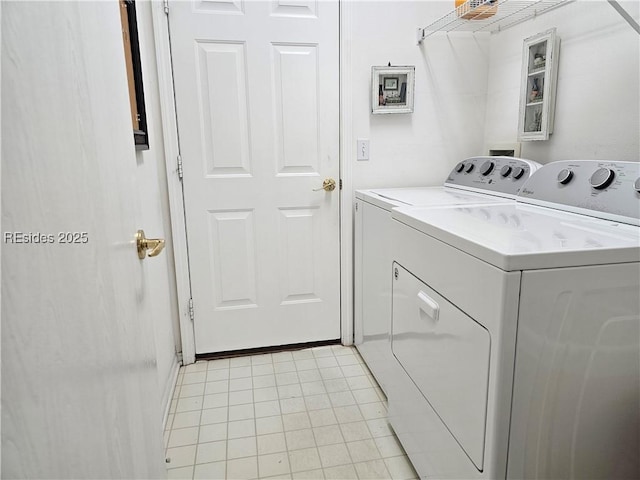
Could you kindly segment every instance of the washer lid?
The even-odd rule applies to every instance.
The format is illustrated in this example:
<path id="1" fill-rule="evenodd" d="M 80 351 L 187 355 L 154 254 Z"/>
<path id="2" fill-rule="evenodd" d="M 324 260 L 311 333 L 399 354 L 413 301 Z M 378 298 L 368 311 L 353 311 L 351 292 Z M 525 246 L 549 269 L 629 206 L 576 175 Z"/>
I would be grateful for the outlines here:
<path id="1" fill-rule="evenodd" d="M 392 210 L 393 218 L 506 271 L 632 262 L 640 262 L 640 228 L 634 226 L 541 207 L 513 203 L 469 206 L 453 206 L 428 209 L 420 207 L 402 207 Z"/>
<path id="2" fill-rule="evenodd" d="M 363 190 L 356 191 L 356 197 L 360 199 L 384 209 L 389 210 L 394 207 L 405 206 L 431 206 L 454 205 L 486 203 L 505 203 L 510 201 L 507 199 L 490 195 L 463 191 L 459 189 L 446 187 L 414 187 L 410 188 L 390 188 Z"/>

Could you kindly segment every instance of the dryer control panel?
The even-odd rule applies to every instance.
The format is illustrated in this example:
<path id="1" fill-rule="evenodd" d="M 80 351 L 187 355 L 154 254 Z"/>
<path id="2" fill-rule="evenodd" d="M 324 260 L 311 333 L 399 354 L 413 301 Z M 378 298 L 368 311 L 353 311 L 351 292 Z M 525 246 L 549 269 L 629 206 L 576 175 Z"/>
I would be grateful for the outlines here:
<path id="1" fill-rule="evenodd" d="M 534 204 L 640 226 L 640 163 L 633 162 L 600 161 L 592 160 L 556 161 L 543 166 L 527 181 L 516 199 L 521 202 Z"/>
<path id="2" fill-rule="evenodd" d="M 510 198 L 514 198 L 528 179 L 542 165 L 529 160 L 505 156 L 479 156 L 465 159 L 457 164 L 446 179 L 445 186 L 483 193 L 487 193 Z"/>

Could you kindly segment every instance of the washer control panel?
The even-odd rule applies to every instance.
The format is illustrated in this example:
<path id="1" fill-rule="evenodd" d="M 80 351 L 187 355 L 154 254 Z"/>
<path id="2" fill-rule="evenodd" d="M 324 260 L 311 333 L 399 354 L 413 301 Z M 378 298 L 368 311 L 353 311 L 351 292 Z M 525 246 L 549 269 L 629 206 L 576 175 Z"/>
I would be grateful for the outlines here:
<path id="1" fill-rule="evenodd" d="M 525 182 L 541 165 L 529 160 L 504 156 L 479 156 L 465 159 L 457 164 L 451 172 L 445 182 L 446 186 L 512 198 L 515 197 Z"/>
<path id="2" fill-rule="evenodd" d="M 554 162 L 543 166 L 526 183 L 517 197 L 518 201 L 546 206 L 640 226 L 640 162 L 599 161 L 591 160 L 575 160 Z"/>

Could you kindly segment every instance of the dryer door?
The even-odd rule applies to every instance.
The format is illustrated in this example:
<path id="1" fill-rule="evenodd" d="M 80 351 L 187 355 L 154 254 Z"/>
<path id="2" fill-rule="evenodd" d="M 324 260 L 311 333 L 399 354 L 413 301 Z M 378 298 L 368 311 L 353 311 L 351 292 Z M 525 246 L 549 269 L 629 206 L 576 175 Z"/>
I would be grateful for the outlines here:
<path id="1" fill-rule="evenodd" d="M 488 331 L 398 264 L 394 263 L 392 330 L 392 349 L 393 353 L 417 387 L 478 470 L 483 470 L 489 369 L 490 337 Z"/>

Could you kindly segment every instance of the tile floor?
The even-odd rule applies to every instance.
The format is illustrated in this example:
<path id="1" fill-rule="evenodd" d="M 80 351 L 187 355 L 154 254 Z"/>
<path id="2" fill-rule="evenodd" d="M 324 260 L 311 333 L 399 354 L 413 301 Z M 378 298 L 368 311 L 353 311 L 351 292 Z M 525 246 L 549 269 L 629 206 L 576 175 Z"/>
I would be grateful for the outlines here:
<path id="1" fill-rule="evenodd" d="M 244 479 L 271 478 L 294 479 L 415 479 L 417 475 L 386 420 L 386 399 L 355 349 L 341 346 L 326 346 L 299 350 L 198 362 L 180 370 L 165 433 L 168 479 Z"/>

